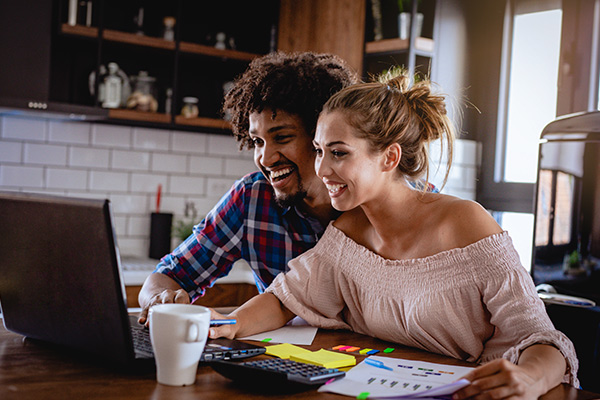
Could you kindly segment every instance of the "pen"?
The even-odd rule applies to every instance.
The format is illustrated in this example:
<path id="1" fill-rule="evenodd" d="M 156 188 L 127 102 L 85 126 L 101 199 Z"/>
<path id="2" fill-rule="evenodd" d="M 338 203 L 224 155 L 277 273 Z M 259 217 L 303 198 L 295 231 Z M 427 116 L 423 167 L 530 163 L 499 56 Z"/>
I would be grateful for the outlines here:
<path id="1" fill-rule="evenodd" d="M 210 326 L 227 325 L 237 324 L 236 323 L 236 319 L 217 319 L 215 320 L 210 320 Z"/>
<path id="2" fill-rule="evenodd" d="M 368 358 L 366 358 L 365 361 L 368 364 L 375 367 L 387 370 L 393 371 L 393 369 L 392 368 L 385 365 L 381 361 Z"/>

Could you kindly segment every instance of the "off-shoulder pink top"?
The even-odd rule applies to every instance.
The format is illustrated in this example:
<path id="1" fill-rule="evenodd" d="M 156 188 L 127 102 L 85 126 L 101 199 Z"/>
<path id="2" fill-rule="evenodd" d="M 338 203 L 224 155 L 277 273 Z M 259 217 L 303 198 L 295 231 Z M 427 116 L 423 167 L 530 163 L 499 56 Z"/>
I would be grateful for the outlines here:
<path id="1" fill-rule="evenodd" d="M 578 386 L 577 376 L 578 362 L 572 342 L 553 326 L 537 293 L 531 278 L 521 264 L 517 253 L 507 232 L 490 236 L 463 248 L 452 249 L 425 258 L 401 260 L 385 259 L 346 236 L 331 223 L 315 247 L 289 262 L 289 272 L 278 275 L 266 291 L 274 294 L 288 309 L 314 326 L 331 329 L 346 329 L 404 345 L 414 347 L 468 361 L 482 363 L 502 357 L 516 363 L 521 351 L 534 343 L 551 344 L 558 348 L 565 357 L 568 367 L 563 381 Z"/>

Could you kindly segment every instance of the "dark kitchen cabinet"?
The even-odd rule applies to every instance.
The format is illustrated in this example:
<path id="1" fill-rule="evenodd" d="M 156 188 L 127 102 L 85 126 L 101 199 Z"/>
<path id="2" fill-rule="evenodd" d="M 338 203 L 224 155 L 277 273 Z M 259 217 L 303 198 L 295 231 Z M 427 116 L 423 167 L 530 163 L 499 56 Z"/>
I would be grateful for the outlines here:
<path id="1" fill-rule="evenodd" d="M 110 122 L 173 129 L 225 131 L 230 127 L 220 114 L 225 84 L 244 71 L 251 60 L 274 49 L 280 2 L 274 0 L 262 2 L 260 9 L 255 3 L 239 0 L 212 2 L 189 0 L 159 1 L 129 1 L 107 0 L 77 1 L 78 13 L 69 13 L 69 0 L 24 0 L 17 2 L 0 2 L 0 92 L 0 112 L 18 113 L 25 110 L 101 119 Z M 103 108 L 97 96 L 103 78 L 102 69 L 115 62 L 129 79 L 143 71 L 155 79 L 153 95 L 157 105 L 156 112 L 132 110 L 123 105 L 117 108 Z M 186 119 L 180 115 L 184 97 L 197 97 L 199 116 Z M 165 16 L 175 21 L 172 37 L 164 36 Z M 225 36 L 224 47 L 216 45 L 220 35 Z M 131 92 L 136 84 L 130 80 Z"/>

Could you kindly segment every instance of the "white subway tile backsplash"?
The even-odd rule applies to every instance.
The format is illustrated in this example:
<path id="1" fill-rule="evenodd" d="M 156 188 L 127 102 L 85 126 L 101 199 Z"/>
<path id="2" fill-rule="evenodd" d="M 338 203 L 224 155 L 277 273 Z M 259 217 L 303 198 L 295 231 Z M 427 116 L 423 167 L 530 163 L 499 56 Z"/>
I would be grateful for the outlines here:
<path id="1" fill-rule="evenodd" d="M 169 192 L 170 194 L 191 195 L 204 195 L 205 193 L 206 178 L 202 177 L 176 176 L 170 176 Z"/>
<path id="2" fill-rule="evenodd" d="M 163 174 L 137 173 L 132 173 L 131 178 L 131 191 L 135 192 L 156 193 L 159 184 L 162 185 L 162 193 L 168 193 L 167 188 L 167 176 Z"/>
<path id="3" fill-rule="evenodd" d="M 108 197 L 112 204 L 112 209 L 115 215 L 141 215 L 147 213 L 149 209 L 148 195 L 139 195 L 128 193 L 126 194 L 110 194 Z"/>
<path id="4" fill-rule="evenodd" d="M 108 169 L 110 157 L 110 149 L 83 147 L 70 147 L 69 152 L 68 165 L 76 167 L 80 167 L 97 168 Z"/>
<path id="5" fill-rule="evenodd" d="M 90 171 L 89 188 L 95 191 L 107 191 L 111 192 L 116 191 L 120 191 L 124 192 L 128 190 L 129 177 L 129 173 L 125 172 L 94 171 Z"/>
<path id="6" fill-rule="evenodd" d="M 92 145 L 97 146 L 121 148 L 131 148 L 131 144 L 132 128 L 124 126 L 120 126 L 101 124 L 92 124 Z"/>
<path id="7" fill-rule="evenodd" d="M 127 225 L 129 218 L 128 216 L 117 216 L 113 215 L 113 221 L 115 232 L 118 238 L 119 237 L 126 236 L 127 234 Z"/>
<path id="8" fill-rule="evenodd" d="M 231 136 L 225 135 L 210 135 L 208 138 L 208 152 L 210 155 L 231 156 L 235 158 L 248 158 L 248 151 L 240 151 L 238 142 Z"/>
<path id="9" fill-rule="evenodd" d="M 117 243 L 121 256 L 126 256 L 147 257 L 149 252 L 149 238 L 129 237 L 121 235 L 117 237 Z"/>
<path id="10" fill-rule="evenodd" d="M 46 172 L 46 187 L 52 189 L 71 189 L 73 190 L 87 187 L 88 173 L 82 170 L 55 168 L 48 168 Z"/>
<path id="11" fill-rule="evenodd" d="M 222 197 L 225 193 L 229 191 L 234 183 L 238 178 L 234 179 L 226 179 L 212 178 L 208 178 L 207 181 L 207 194 L 206 192 L 207 197 L 218 198 Z"/>
<path id="12" fill-rule="evenodd" d="M 207 144 L 209 135 L 204 134 L 200 133 L 192 133 L 176 131 L 172 133 L 172 143 L 171 150 L 175 152 L 184 152 L 190 154 L 206 154 L 207 150 Z"/>
<path id="13" fill-rule="evenodd" d="M 165 151 L 169 149 L 169 132 L 167 131 L 157 129 L 141 128 L 137 127 L 133 129 L 133 145 L 135 149 L 156 150 L 163 150 Z"/>
<path id="14" fill-rule="evenodd" d="M 183 214 L 185 207 L 186 197 L 182 195 L 164 195 L 161 197 L 160 212 L 164 212 L 176 214 Z M 154 212 L 156 211 L 155 203 L 156 201 L 156 196 L 152 195 L 150 200 L 152 205 L 154 206 L 151 211 Z"/>
<path id="15" fill-rule="evenodd" d="M 47 128 L 48 124 L 46 120 L 42 119 L 34 119 L 19 117 L 6 116 L 2 118 L 2 128 L 1 133 L 3 138 L 37 141 L 46 141 L 47 137 Z"/>
<path id="16" fill-rule="evenodd" d="M 205 175 L 222 175 L 224 172 L 224 166 L 225 160 L 220 157 L 198 156 L 190 156 L 190 173 L 196 175 L 200 174 Z"/>
<path id="17" fill-rule="evenodd" d="M 176 154 L 158 153 L 152 153 L 151 169 L 152 171 L 161 172 L 169 172 L 185 174 L 187 171 L 187 156 L 183 155 Z"/>
<path id="18" fill-rule="evenodd" d="M 22 161 L 22 152 L 23 146 L 21 142 L 0 141 L 0 162 L 9 162 L 18 163 Z"/>
<path id="19" fill-rule="evenodd" d="M 197 211 L 197 221 L 200 222 L 216 204 L 220 198 L 208 197 L 202 197 L 198 198 L 192 199 L 193 202 Z M 225 194 L 228 190 L 222 194 Z"/>
<path id="20" fill-rule="evenodd" d="M 89 145 L 90 141 L 90 123 L 54 121 L 49 121 L 49 141 L 57 143 L 65 143 L 85 145 Z"/>
<path id="21" fill-rule="evenodd" d="M 146 152 L 129 151 L 121 150 L 112 150 L 112 156 L 111 165 L 113 169 L 126 170 L 135 170 L 148 171 L 150 168 L 150 153 Z"/>
<path id="22" fill-rule="evenodd" d="M 3 186 L 29 188 L 44 188 L 44 167 L 19 166 L 5 165 L 0 165 L 0 185 Z"/>
<path id="23" fill-rule="evenodd" d="M 229 158 L 225 160 L 225 175 L 229 176 L 233 176 L 234 178 L 238 178 L 252 172 L 258 171 L 258 167 L 256 165 L 253 160 L 241 159 L 233 159 Z"/>
<path id="24" fill-rule="evenodd" d="M 126 235 L 131 236 L 145 236 L 149 235 L 150 229 L 150 212 L 147 216 L 133 216 L 128 218 L 128 221 Z"/>
<path id="25" fill-rule="evenodd" d="M 57 165 L 65 166 L 67 163 L 67 146 L 52 145 L 36 143 L 26 143 L 24 147 L 24 162 L 30 164 Z"/>

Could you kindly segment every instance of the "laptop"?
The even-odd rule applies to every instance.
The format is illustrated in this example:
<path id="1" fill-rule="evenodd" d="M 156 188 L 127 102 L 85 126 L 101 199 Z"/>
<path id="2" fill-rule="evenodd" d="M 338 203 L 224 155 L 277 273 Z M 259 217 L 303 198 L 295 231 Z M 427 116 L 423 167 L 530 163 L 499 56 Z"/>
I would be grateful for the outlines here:
<path id="1" fill-rule="evenodd" d="M 138 317 L 128 315 L 125 288 L 121 275 L 120 260 L 113 224 L 109 200 L 85 199 L 16 192 L 0 192 L 0 307 L 6 329 L 30 338 L 95 354 L 100 358 L 126 365 L 142 360 L 153 360 L 148 330 L 136 322 Z M 201 361 L 248 357 L 264 353 L 264 347 L 235 340 L 217 339 L 208 341 Z"/>

